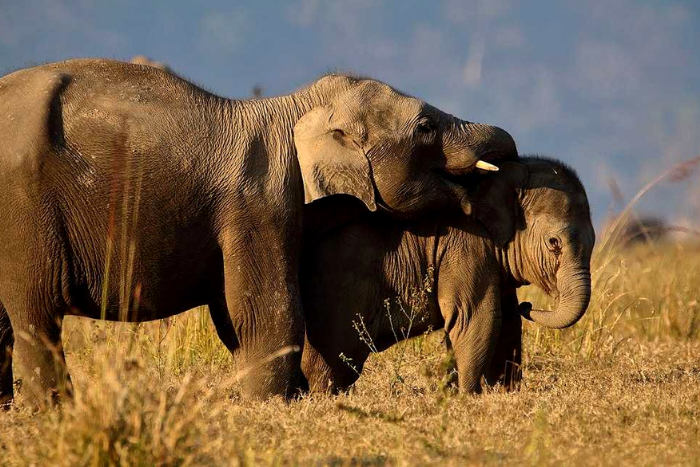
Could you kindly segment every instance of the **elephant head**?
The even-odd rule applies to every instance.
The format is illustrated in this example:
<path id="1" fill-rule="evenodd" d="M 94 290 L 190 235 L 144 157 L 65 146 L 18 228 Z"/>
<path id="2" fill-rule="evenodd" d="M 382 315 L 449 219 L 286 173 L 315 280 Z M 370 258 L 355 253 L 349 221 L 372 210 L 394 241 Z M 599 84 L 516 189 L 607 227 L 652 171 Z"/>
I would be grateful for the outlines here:
<path id="1" fill-rule="evenodd" d="M 487 228 L 503 252 L 502 256 L 507 273 L 519 285 L 535 284 L 557 300 L 554 311 L 535 310 L 527 301 L 519 305 L 520 312 L 525 318 L 551 328 L 566 328 L 576 323 L 584 314 L 589 303 L 591 291 L 590 261 L 595 239 L 586 192 L 575 172 L 560 161 L 537 157 L 523 157 L 519 162 L 500 164 L 501 170 L 484 181 L 477 190 L 476 215 Z"/>
<path id="2" fill-rule="evenodd" d="M 300 118 L 294 129 L 294 138 L 304 186 L 306 203 L 335 194 L 348 194 L 360 199 L 372 212 L 378 207 L 402 216 L 416 216 L 428 210 L 449 205 L 471 212 L 471 203 L 462 178 L 476 171 L 484 172 L 498 169 L 487 162 L 514 160 L 518 157 L 514 141 L 506 131 L 496 127 L 460 120 L 418 99 L 407 96 L 378 81 L 331 75 L 321 79 L 309 89 L 310 94 L 329 95 L 333 97 L 318 100 L 323 103 L 313 108 Z"/>

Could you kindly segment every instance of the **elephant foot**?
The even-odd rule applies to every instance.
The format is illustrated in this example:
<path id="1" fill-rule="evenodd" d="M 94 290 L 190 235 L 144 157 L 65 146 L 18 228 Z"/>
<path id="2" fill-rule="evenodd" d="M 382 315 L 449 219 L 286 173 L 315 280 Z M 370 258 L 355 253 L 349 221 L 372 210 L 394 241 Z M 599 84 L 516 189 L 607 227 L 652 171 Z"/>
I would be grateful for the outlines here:
<path id="1" fill-rule="evenodd" d="M 297 395 L 301 384 L 300 366 L 301 354 L 299 346 L 291 345 L 282 348 L 275 352 L 259 358 L 244 358 L 243 368 L 239 372 L 238 377 L 241 382 L 243 396 L 250 399 L 265 400 L 276 396 L 280 396 L 289 399 Z"/>

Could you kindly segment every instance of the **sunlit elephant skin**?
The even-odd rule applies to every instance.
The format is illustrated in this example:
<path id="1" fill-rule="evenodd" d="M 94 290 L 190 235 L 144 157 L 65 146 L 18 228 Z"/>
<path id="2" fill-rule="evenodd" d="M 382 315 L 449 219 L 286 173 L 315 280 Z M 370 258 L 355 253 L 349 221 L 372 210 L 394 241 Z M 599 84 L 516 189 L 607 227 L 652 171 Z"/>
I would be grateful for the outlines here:
<path id="1" fill-rule="evenodd" d="M 418 217 L 433 210 L 459 206 L 468 211 L 473 209 L 467 190 L 456 181 L 476 170 L 478 160 L 516 159 L 518 154 L 511 136 L 500 128 L 463 121 L 377 81 L 337 75 L 326 76 L 294 94 L 268 99 L 237 101 L 217 97 L 159 68 L 106 60 L 78 59 L 21 70 L 0 78 L 0 226 L 0 369 L 0 399 L 12 398 L 12 356 L 29 400 L 38 403 L 72 392 L 59 336 L 65 314 L 124 321 L 143 321 L 168 317 L 199 305 L 208 305 L 219 335 L 230 351 L 238 351 L 245 366 L 256 365 L 243 382 L 244 394 L 259 397 L 288 393 L 299 383 L 301 354 L 293 352 L 271 359 L 281 349 L 301 348 L 305 336 L 299 289 L 299 273 L 304 205 L 327 196 L 343 194 L 362 200 L 365 210 L 381 210 L 400 217 Z"/>
<path id="2" fill-rule="evenodd" d="M 476 207 L 473 217 L 437 212 L 433 218 L 416 221 L 401 221 L 384 215 L 370 213 L 321 234 L 309 236 L 302 264 L 302 297 L 307 323 L 307 337 L 301 366 L 312 391 L 337 391 L 346 389 L 355 382 L 370 352 L 369 346 L 362 342 L 353 323 L 363 323 L 376 349 L 381 351 L 394 344 L 409 327 L 409 319 L 394 303 L 388 313 L 383 300 L 398 298 L 408 310 L 418 290 L 429 290 L 424 308 L 409 328 L 411 337 L 433 329 L 444 329 L 455 355 L 460 391 L 480 392 L 482 375 L 489 384 L 500 382 L 507 388 L 517 387 L 520 380 L 521 338 L 521 314 L 546 327 L 565 328 L 577 322 L 586 310 L 591 292 L 590 259 L 595 239 L 585 190 L 574 172 L 559 161 L 528 156 L 515 163 L 499 164 L 502 169 L 480 184 L 475 195 Z M 518 304 L 516 288 L 531 283 L 558 299 L 554 311 L 534 311 L 529 303 Z M 356 203 L 352 198 L 323 201 L 330 212 L 335 202 Z M 314 208 L 318 217 L 322 209 L 320 203 Z"/>

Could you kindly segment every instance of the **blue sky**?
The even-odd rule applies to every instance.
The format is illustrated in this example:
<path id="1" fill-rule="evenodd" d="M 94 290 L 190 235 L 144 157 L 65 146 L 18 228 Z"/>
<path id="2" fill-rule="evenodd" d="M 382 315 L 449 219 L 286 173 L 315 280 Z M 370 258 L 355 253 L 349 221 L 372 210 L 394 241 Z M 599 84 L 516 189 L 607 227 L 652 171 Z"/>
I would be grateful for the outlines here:
<path id="1" fill-rule="evenodd" d="M 261 85 L 266 95 L 288 93 L 330 70 L 351 71 L 380 79 L 462 118 L 496 124 L 510 130 L 523 153 L 536 152 L 560 158 L 575 166 L 586 185 L 599 225 L 613 204 L 608 181 L 612 176 L 629 199 L 644 183 L 671 164 L 700 154 L 700 1 L 607 0 L 569 1 L 461 0 L 414 1 L 366 0 L 311 0 L 236 2 L 231 1 L 57 0 L 0 0 L 0 73 L 26 66 L 73 57 L 94 56 L 127 59 L 139 53 L 167 63 L 179 74 L 216 93 L 231 97 L 247 97 L 253 85 Z M 700 215 L 700 174 L 681 183 L 660 185 L 640 206 L 640 211 L 661 214 L 673 221 L 696 221 Z"/>

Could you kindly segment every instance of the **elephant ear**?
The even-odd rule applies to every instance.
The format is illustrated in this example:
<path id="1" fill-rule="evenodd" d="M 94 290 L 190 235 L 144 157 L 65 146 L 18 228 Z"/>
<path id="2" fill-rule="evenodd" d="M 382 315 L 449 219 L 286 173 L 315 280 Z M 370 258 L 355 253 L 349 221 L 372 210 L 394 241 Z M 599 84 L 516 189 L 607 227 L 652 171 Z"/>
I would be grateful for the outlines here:
<path id="1" fill-rule="evenodd" d="M 484 180 L 479 184 L 473 206 L 473 213 L 485 226 L 498 246 L 503 246 L 512 239 L 520 223 L 522 215 L 518 200 L 518 190 L 527 184 L 529 177 L 528 169 L 522 164 L 515 162 L 507 162 L 499 165 L 500 171 L 484 175 Z"/>
<path id="2" fill-rule="evenodd" d="M 306 113 L 297 123 L 294 128 L 294 140 L 304 186 L 305 202 L 307 204 L 321 198 L 337 194 L 347 194 L 360 199 L 370 211 L 376 211 L 375 196 L 369 161 L 361 145 L 349 130 L 339 123 L 333 121 L 333 112 L 331 106 L 320 106 Z"/>

